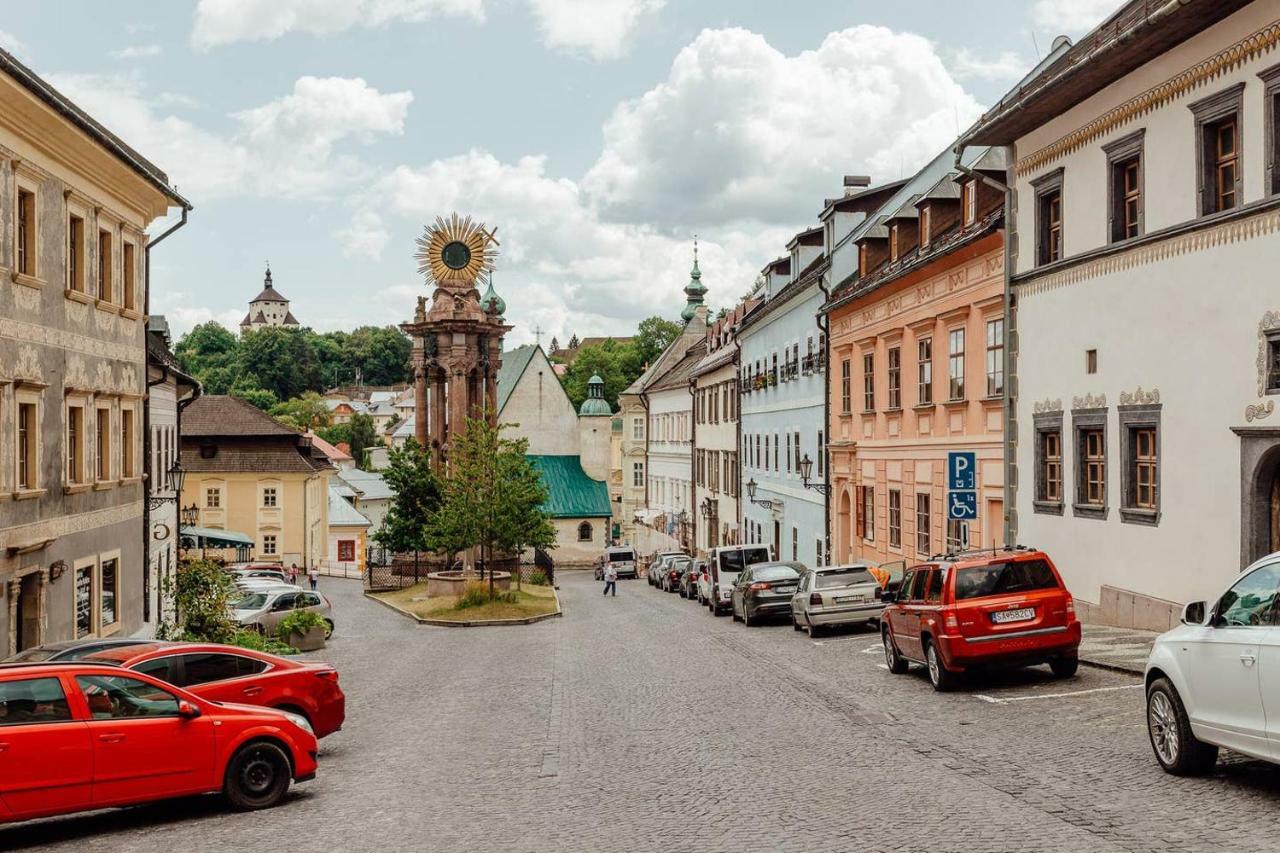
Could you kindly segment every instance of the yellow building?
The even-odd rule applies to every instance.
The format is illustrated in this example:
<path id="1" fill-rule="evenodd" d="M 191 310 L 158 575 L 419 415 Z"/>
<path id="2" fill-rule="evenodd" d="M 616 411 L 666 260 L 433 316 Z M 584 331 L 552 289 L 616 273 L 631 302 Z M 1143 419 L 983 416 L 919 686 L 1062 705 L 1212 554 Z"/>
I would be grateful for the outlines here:
<path id="1" fill-rule="evenodd" d="M 255 559 L 302 567 L 320 566 L 327 559 L 329 482 L 335 469 L 305 435 L 283 425 L 249 403 L 233 397 L 215 395 L 198 398 L 183 413 L 181 462 L 186 474 L 181 505 L 198 509 L 197 527 L 241 533 L 253 540 Z"/>

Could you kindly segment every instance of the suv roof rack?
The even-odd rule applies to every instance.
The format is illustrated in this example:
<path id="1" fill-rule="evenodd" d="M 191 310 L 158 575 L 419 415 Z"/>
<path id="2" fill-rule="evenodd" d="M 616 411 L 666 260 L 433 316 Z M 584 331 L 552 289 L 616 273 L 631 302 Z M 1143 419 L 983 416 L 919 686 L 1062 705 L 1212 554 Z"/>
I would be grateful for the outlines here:
<path id="1" fill-rule="evenodd" d="M 976 557 L 986 554 L 995 554 L 1013 552 L 1029 552 L 1039 550 L 1031 546 L 1021 545 L 1013 545 L 1011 546 L 1000 546 L 988 548 L 969 548 L 945 552 L 933 555 L 929 560 L 954 560 L 971 557 Z"/>

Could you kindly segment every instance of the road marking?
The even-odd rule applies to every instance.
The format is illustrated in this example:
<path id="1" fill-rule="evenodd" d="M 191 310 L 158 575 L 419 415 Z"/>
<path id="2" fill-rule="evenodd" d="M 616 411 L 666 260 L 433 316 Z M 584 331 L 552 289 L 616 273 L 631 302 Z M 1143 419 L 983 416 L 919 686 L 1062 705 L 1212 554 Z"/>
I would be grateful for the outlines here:
<path id="1" fill-rule="evenodd" d="M 878 668 L 882 669 L 887 671 L 889 668 L 886 664 L 880 663 L 882 664 L 877 664 Z"/>
<path id="2" fill-rule="evenodd" d="M 1007 704 L 1026 701 L 1072 697 L 1076 696 L 1130 689 L 1142 689 L 1144 684 L 1094 688 L 1085 690 L 1023 696 L 1007 697 L 995 697 L 983 694 L 973 694 L 974 698 L 992 704 Z"/>
<path id="3" fill-rule="evenodd" d="M 866 654 L 877 654 L 882 652 L 882 647 L 880 644 L 876 644 L 863 649 L 861 653 Z"/>

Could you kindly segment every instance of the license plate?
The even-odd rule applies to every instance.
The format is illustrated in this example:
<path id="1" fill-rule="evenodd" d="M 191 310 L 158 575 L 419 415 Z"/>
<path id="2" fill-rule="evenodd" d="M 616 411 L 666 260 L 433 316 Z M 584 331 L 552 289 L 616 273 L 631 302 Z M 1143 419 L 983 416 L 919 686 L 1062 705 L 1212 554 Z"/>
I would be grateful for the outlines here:
<path id="1" fill-rule="evenodd" d="M 1001 624 L 1029 620 L 1034 618 L 1035 614 L 1034 608 L 1024 608 L 993 613 L 991 618 L 994 623 Z"/>
<path id="2" fill-rule="evenodd" d="M 775 592 L 779 594 L 792 594 L 796 591 L 797 587 L 793 586 L 789 586 L 787 587 L 779 587 L 775 588 Z"/>
<path id="3" fill-rule="evenodd" d="M 866 596 L 852 595 L 850 596 L 837 596 L 834 600 L 838 603 L 862 603 L 866 601 Z"/>

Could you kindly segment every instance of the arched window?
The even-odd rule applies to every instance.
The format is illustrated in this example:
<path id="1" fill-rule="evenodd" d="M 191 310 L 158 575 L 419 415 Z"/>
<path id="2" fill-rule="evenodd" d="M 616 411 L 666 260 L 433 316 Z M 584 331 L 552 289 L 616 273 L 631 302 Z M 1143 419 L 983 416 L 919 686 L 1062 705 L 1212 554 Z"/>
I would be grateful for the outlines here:
<path id="1" fill-rule="evenodd" d="M 591 523 L 584 521 L 578 526 L 578 541 L 591 541 L 593 537 L 593 531 Z"/>

